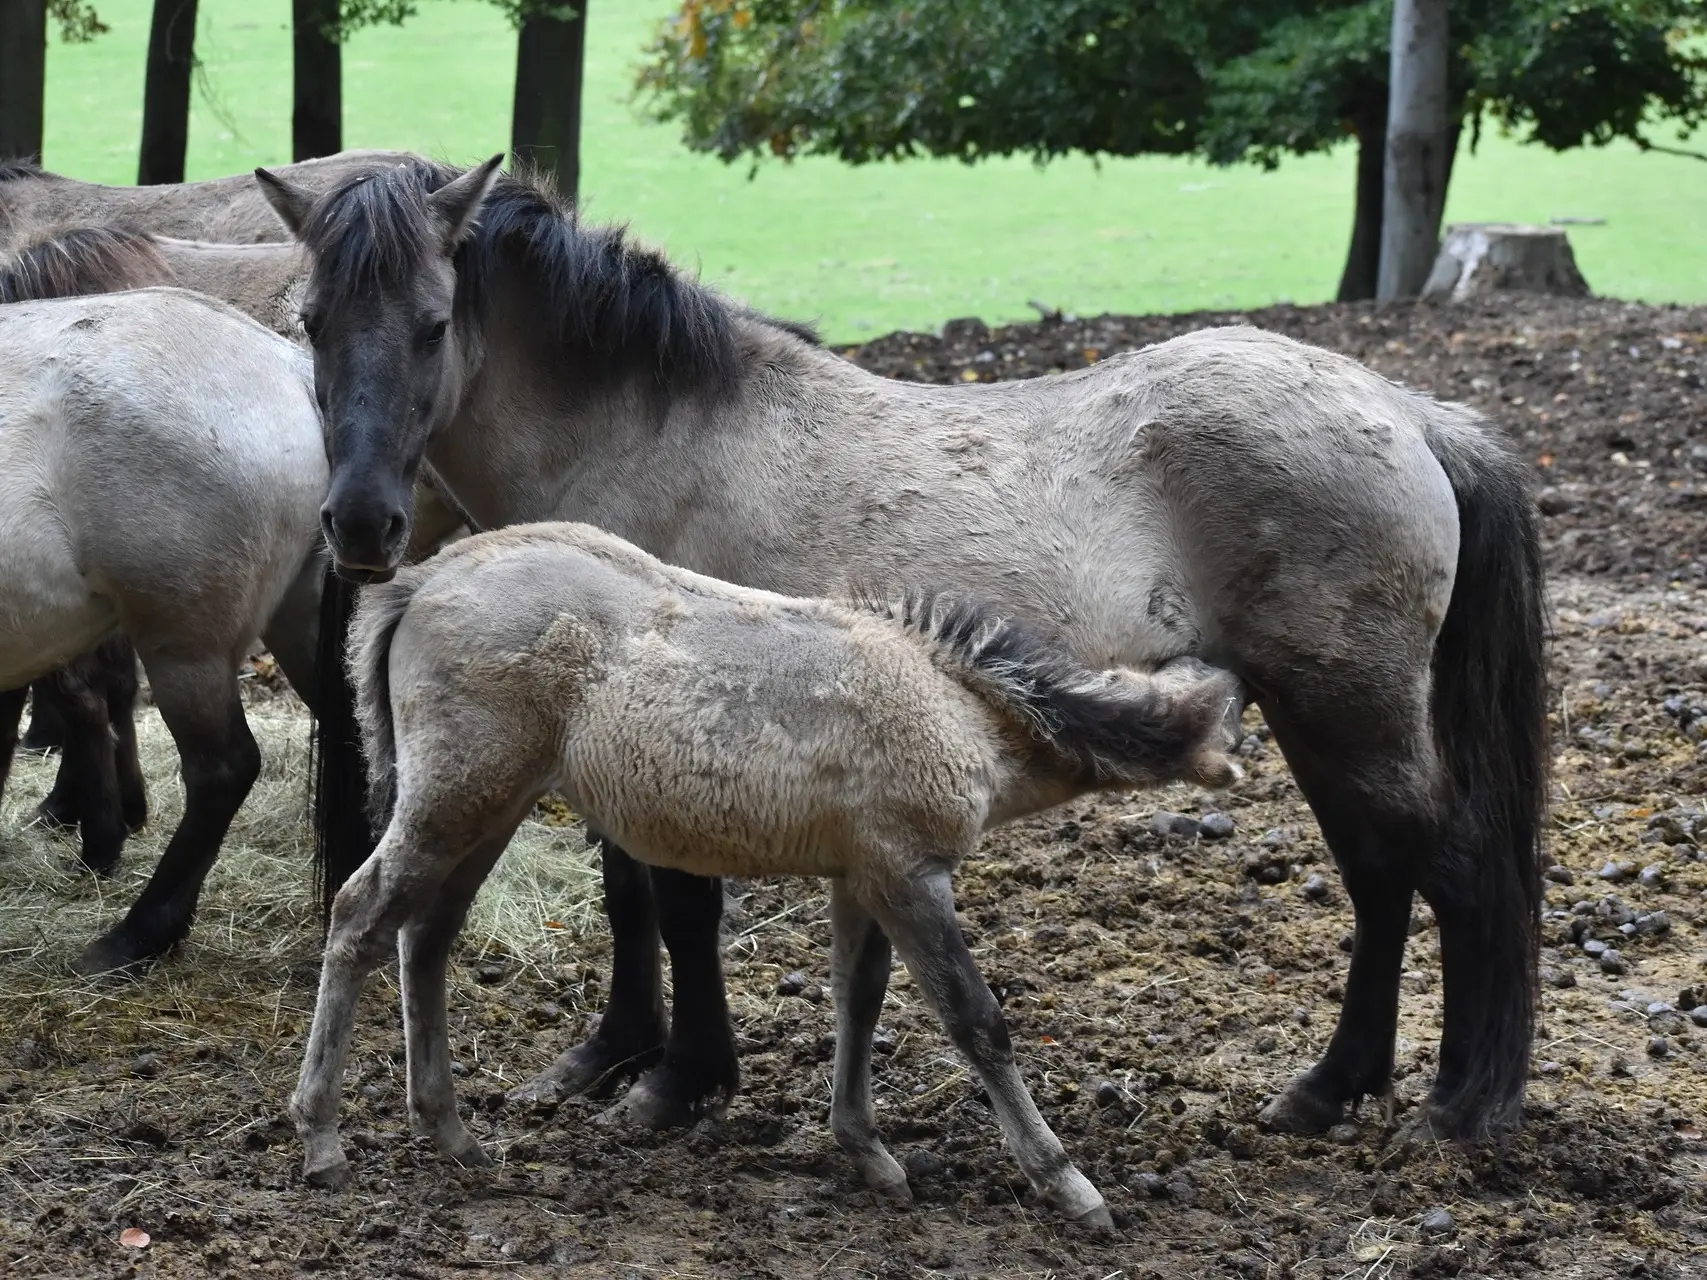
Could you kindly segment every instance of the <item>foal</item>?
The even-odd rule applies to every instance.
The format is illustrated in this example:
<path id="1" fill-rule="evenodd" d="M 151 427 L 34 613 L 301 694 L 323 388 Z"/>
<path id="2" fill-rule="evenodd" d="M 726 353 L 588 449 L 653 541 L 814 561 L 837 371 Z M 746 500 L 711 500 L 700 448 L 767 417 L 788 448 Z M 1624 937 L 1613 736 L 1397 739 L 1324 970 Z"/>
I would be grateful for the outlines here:
<path id="1" fill-rule="evenodd" d="M 879 1140 L 869 1089 L 870 1042 L 888 979 L 891 942 L 984 1085 L 1019 1164 L 1044 1201 L 1071 1218 L 1099 1228 L 1110 1224 L 1101 1195 L 1072 1165 L 1022 1084 L 1000 1009 L 956 925 L 950 878 L 987 828 L 1092 792 L 1187 779 L 1218 787 L 1237 776 L 1222 747 L 1243 702 L 1234 676 L 1185 658 L 1151 673 L 1081 668 L 983 607 L 920 596 L 858 606 L 739 587 L 668 565 L 591 525 L 534 523 L 478 535 L 364 593 L 349 642 L 380 844 L 335 898 L 316 1012 L 291 1112 L 306 1146 L 305 1174 L 315 1185 L 340 1186 L 349 1172 L 336 1130 L 340 1076 L 361 984 L 396 938 L 400 960 L 411 1115 L 444 1154 L 473 1165 L 488 1159 L 457 1117 L 446 1028 L 444 965 L 472 898 L 537 798 L 555 790 L 593 826 L 651 865 L 713 875 L 805 875 L 830 877 L 838 1040 L 831 1128 L 871 1186 L 905 1199 L 907 1177 Z"/>

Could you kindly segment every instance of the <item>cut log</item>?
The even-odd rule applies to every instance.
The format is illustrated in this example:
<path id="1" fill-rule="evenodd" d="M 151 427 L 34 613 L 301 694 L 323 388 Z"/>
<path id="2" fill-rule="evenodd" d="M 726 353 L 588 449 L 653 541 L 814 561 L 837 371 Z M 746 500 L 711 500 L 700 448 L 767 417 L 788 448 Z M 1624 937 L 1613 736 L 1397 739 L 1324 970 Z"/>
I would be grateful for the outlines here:
<path id="1" fill-rule="evenodd" d="M 1461 223 L 1450 226 L 1422 292 L 1424 297 L 1450 297 L 1453 301 L 1491 291 L 1520 291 L 1578 297 L 1589 296 L 1590 289 L 1576 265 L 1567 234 L 1559 227 L 1498 223 Z"/>

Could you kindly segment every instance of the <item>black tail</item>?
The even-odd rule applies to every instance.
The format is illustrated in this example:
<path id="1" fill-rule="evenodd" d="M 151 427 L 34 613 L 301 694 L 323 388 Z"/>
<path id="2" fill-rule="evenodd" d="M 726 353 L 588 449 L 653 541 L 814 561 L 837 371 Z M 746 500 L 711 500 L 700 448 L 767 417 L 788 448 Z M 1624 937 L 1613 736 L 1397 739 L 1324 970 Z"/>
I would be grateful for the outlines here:
<path id="1" fill-rule="evenodd" d="M 1435 649 L 1432 713 L 1438 746 L 1454 787 L 1454 818 L 1448 827 L 1444 855 L 1429 884 L 1447 948 L 1445 899 L 1458 928 L 1466 931 L 1461 952 L 1469 961 L 1447 977 L 1448 1019 L 1431 1110 L 1434 1123 L 1444 1131 L 1474 1138 L 1497 1132 L 1518 1121 L 1536 1022 L 1549 751 L 1546 715 L 1546 607 L 1538 525 L 1526 466 L 1483 430 L 1442 425 L 1430 429 L 1428 443 L 1452 485 L 1459 512 L 1460 544 L 1454 590 Z"/>
<path id="2" fill-rule="evenodd" d="M 1223 786 L 1235 775 L 1223 757 L 1204 757 L 1205 748 L 1214 749 L 1229 697 L 1236 695 L 1237 683 L 1230 674 L 1203 667 L 1205 678 L 1177 694 L 1161 688 L 1159 682 L 1117 683 L 1068 659 L 1061 646 L 981 603 L 950 600 L 932 593 L 909 593 L 894 599 L 862 598 L 861 604 L 936 642 L 970 680 L 977 692 L 1027 725 L 1062 758 L 1077 783 L 1087 787 L 1185 778 Z"/>
<path id="3" fill-rule="evenodd" d="M 310 765 L 315 835 L 315 873 L 324 922 L 329 922 L 332 902 L 339 889 L 373 851 L 375 842 L 367 819 L 365 771 L 356 708 L 356 692 L 344 657 L 358 589 L 336 573 L 328 556 L 323 580 L 315 679 L 320 706 L 311 741 Z"/>

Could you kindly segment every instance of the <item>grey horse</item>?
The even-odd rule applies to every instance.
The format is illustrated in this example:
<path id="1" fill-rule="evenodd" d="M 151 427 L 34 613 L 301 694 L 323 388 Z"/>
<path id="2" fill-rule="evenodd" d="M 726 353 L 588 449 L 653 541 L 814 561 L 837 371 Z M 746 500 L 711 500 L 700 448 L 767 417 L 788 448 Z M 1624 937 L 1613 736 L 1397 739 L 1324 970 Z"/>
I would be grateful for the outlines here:
<path id="1" fill-rule="evenodd" d="M 259 773 L 259 756 L 238 696 L 238 666 L 297 582 L 320 573 L 317 511 L 325 495 L 327 467 L 307 354 L 230 308 L 185 290 L 160 288 L 0 307 L 0 707 L 0 784 L 10 760 L 26 685 L 120 631 L 132 641 L 182 761 L 186 809 L 154 875 L 123 921 L 88 946 L 82 964 L 91 972 L 122 967 L 164 951 L 188 932 L 203 881 L 231 820 Z"/>
<path id="2" fill-rule="evenodd" d="M 1418 1120 L 1439 1134 L 1482 1135 L 1519 1118 L 1535 1017 L 1546 769 L 1543 584 L 1529 471 L 1475 412 L 1407 390 L 1340 356 L 1247 327 L 1204 330 L 1059 377 L 947 388 L 884 380 L 721 298 L 609 228 L 585 228 L 540 185 L 497 175 L 497 158 L 467 173 L 417 160 L 352 179 L 321 195 L 261 170 L 262 186 L 314 261 L 303 303 L 333 471 L 323 524 L 341 572 L 375 582 L 393 574 L 408 541 L 410 486 L 424 458 L 480 529 L 560 517 L 596 524 L 675 564 L 730 581 L 796 595 L 837 595 L 852 581 L 948 582 L 1039 628 L 1086 666 L 1151 668 L 1189 654 L 1234 671 L 1254 694 L 1321 826 L 1357 912 L 1350 972 L 1338 1025 L 1323 1057 L 1267 1106 L 1266 1122 L 1288 1130 L 1320 1130 L 1362 1096 L 1390 1097 L 1401 965 L 1413 895 L 1422 893 L 1439 922 L 1445 1017 L 1435 1082 Z M 624 1101 L 634 1117 L 668 1123 L 729 1096 L 737 1071 L 717 952 L 719 887 L 672 870 L 646 873 L 607 841 L 604 872 L 615 945 L 610 1007 L 592 1039 L 565 1054 L 520 1096 L 547 1097 L 592 1086 L 629 1063 L 652 1065 Z M 335 885 L 372 849 L 359 806 L 319 812 Z M 666 1032 L 655 947 L 661 931 L 675 967 L 676 1018 Z M 360 771 L 354 748 L 337 765 Z"/>

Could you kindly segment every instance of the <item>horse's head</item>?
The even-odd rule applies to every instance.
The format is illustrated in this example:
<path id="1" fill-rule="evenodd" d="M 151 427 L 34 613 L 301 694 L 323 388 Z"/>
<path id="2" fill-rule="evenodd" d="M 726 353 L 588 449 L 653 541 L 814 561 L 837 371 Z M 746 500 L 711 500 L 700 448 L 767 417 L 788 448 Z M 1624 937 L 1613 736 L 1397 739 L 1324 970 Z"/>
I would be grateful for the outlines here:
<path id="1" fill-rule="evenodd" d="M 499 155 L 446 183 L 442 169 L 423 161 L 381 168 L 345 181 L 319 197 L 260 168 L 255 174 L 268 201 L 310 255 L 312 265 L 301 308 L 301 321 L 314 353 L 316 393 L 324 423 L 332 481 L 321 513 L 324 532 L 340 573 L 357 581 L 384 581 L 395 572 L 409 540 L 412 486 L 430 436 L 454 417 L 461 399 L 469 340 L 466 307 L 459 308 L 455 254 L 472 230 L 503 157 Z"/>

